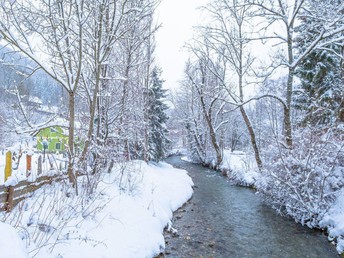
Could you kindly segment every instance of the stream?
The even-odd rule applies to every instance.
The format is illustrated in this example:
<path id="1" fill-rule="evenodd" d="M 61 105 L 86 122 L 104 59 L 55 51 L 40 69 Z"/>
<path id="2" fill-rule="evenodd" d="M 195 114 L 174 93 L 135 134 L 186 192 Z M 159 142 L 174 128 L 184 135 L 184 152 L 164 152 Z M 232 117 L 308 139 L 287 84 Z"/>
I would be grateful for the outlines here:
<path id="1" fill-rule="evenodd" d="M 174 213 L 173 226 L 178 233 L 165 232 L 166 249 L 163 257 L 269 257 L 308 257 L 312 258 L 317 257 L 339 257 L 334 247 L 327 240 L 326 236 L 321 233 L 302 226 L 287 218 L 277 215 L 275 211 L 264 203 L 258 195 L 251 189 L 232 185 L 219 173 L 196 164 L 183 161 L 178 157 L 171 157 L 164 160 L 175 167 L 187 170 L 195 185 L 193 197 L 182 207 Z"/>

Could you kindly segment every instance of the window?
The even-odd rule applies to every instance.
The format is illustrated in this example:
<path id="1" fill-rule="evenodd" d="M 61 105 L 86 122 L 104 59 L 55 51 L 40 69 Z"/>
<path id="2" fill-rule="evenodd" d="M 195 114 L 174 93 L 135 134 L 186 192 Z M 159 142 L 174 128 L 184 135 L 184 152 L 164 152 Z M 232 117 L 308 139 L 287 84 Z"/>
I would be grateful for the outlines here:
<path id="1" fill-rule="evenodd" d="M 59 150 L 61 149 L 61 143 L 57 142 L 55 146 L 56 149 Z"/>

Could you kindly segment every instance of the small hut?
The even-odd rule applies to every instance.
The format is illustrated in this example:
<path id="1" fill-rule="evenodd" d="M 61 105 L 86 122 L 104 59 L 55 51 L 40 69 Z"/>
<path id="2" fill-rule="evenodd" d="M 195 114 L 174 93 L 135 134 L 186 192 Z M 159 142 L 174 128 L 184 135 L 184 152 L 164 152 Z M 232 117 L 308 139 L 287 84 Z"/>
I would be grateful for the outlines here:
<path id="1" fill-rule="evenodd" d="M 57 126 L 51 126 L 53 127 L 48 127 L 39 131 L 34 135 L 37 139 L 37 150 L 42 151 L 44 151 L 44 149 L 49 152 L 60 152 L 66 150 L 66 147 L 68 143 L 68 136 L 61 127 Z"/>

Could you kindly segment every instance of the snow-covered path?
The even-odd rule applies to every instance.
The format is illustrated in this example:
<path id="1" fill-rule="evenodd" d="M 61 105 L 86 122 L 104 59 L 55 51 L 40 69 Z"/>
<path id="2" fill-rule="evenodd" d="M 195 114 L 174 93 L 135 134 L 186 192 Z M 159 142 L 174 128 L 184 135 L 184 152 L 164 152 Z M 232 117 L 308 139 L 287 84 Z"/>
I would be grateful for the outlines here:
<path id="1" fill-rule="evenodd" d="M 179 168 L 187 169 L 195 184 L 194 194 L 191 200 L 174 214 L 174 228 L 178 231 L 178 235 L 165 234 L 166 242 L 166 253 L 171 257 L 298 257 L 338 257 L 335 248 L 328 242 L 326 237 L 276 214 L 274 210 L 263 204 L 259 197 L 251 189 L 229 185 L 224 178 L 218 173 L 195 164 L 182 161 L 177 156 L 166 160 L 171 164 Z"/>

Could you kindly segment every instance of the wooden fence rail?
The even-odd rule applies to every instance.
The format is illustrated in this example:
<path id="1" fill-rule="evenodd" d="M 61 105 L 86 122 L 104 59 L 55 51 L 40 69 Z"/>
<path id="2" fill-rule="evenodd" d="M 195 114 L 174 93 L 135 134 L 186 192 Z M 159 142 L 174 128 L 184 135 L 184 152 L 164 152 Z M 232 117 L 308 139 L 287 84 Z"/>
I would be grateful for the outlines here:
<path id="1" fill-rule="evenodd" d="M 4 186 L 0 186 L 0 209 L 7 211 L 12 211 L 10 210 L 21 201 L 30 196 L 30 194 L 43 186 L 47 184 L 52 184 L 50 183 L 63 180 L 67 176 L 61 175 L 56 175 L 52 176 L 44 176 L 38 177 L 36 181 L 30 182 L 26 180 L 21 181 L 14 186 L 10 186 L 8 187 Z"/>
<path id="2" fill-rule="evenodd" d="M 0 186 L 0 210 L 11 211 L 14 206 L 24 199 L 28 197 L 32 193 L 46 184 L 50 184 L 54 181 L 60 181 L 67 177 L 64 175 L 42 176 L 42 156 L 40 155 L 38 159 L 38 167 L 37 174 L 38 178 L 34 182 L 30 182 L 26 179 L 21 181 L 14 186 Z M 5 182 L 12 174 L 12 154 L 9 150 L 6 154 L 5 176 Z M 31 174 L 31 155 L 27 155 L 26 160 L 26 178 Z M 50 169 L 53 169 L 52 160 L 51 162 L 49 158 Z M 62 167 L 62 162 L 59 167 Z M 18 165 L 19 167 L 19 160 Z"/>

